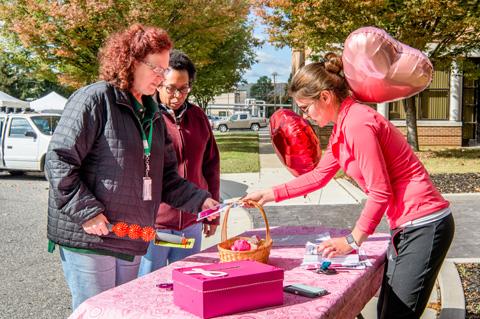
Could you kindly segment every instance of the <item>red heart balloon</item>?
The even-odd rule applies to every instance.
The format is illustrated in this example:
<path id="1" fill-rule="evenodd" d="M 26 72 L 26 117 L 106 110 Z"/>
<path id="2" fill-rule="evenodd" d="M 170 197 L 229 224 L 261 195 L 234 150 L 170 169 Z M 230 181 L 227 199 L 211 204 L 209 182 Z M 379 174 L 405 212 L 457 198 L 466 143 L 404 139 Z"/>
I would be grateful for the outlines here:
<path id="1" fill-rule="evenodd" d="M 342 59 L 345 77 L 356 98 L 364 102 L 382 103 L 410 97 L 424 90 L 430 83 L 432 79 L 433 67 L 427 56 L 420 51 L 402 43 L 396 40 L 383 30 L 373 27 L 363 27 L 351 33 L 345 41 Z"/>
<path id="2" fill-rule="evenodd" d="M 319 161 L 321 156 L 320 144 L 318 138 L 313 129 L 307 121 L 291 110 L 281 109 L 273 113 L 270 119 L 270 130 L 272 143 L 276 153 L 281 161 L 294 176 L 298 176 L 308 172 L 315 168 Z"/>

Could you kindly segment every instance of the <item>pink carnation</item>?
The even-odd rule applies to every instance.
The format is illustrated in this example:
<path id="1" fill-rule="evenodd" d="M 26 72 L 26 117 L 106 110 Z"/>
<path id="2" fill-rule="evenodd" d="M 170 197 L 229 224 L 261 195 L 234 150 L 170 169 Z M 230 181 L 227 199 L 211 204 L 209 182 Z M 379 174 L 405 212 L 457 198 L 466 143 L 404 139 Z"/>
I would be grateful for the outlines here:
<path id="1" fill-rule="evenodd" d="M 249 251 L 251 248 L 250 244 L 245 240 L 241 239 L 237 239 L 231 247 L 231 250 L 234 251 Z"/>

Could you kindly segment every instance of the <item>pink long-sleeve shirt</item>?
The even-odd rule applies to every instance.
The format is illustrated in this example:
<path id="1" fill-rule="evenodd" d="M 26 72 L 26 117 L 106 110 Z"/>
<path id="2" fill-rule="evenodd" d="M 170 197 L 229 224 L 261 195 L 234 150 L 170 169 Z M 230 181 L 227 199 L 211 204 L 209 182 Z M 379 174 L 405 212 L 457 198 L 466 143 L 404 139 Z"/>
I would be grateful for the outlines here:
<path id="1" fill-rule="evenodd" d="M 382 216 L 386 214 L 390 228 L 394 229 L 406 222 L 434 213 L 449 206 L 449 202 L 444 199 L 433 184 L 425 168 L 416 156 L 400 131 L 389 121 L 373 109 L 365 105 L 358 103 L 349 97 L 342 102 L 336 123 L 333 128 L 328 146 L 319 163 L 315 169 L 287 183 L 274 187 L 275 201 L 279 201 L 307 194 L 321 188 L 327 184 L 341 167 L 347 175 L 353 178 L 367 195 L 367 200 L 356 225 L 363 233 L 372 234 L 381 220 Z"/>

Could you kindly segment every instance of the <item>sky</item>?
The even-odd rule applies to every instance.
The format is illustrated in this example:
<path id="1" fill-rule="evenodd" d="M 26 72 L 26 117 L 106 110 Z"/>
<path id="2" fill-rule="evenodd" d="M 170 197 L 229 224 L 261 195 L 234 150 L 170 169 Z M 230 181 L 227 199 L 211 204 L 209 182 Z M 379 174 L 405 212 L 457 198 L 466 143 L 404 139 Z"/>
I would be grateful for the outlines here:
<path id="1" fill-rule="evenodd" d="M 291 51 L 289 47 L 285 47 L 281 49 L 275 48 L 267 42 L 267 35 L 264 31 L 264 26 L 259 24 L 258 19 L 256 22 L 257 26 L 254 30 L 254 35 L 259 39 L 265 41 L 264 45 L 256 50 L 258 63 L 254 64 L 251 69 L 246 72 L 244 76 L 248 83 L 256 83 L 259 77 L 264 76 L 270 77 L 273 82 L 272 73 L 274 72 L 278 73 L 276 80 L 277 83 L 287 83 L 291 69 Z"/>

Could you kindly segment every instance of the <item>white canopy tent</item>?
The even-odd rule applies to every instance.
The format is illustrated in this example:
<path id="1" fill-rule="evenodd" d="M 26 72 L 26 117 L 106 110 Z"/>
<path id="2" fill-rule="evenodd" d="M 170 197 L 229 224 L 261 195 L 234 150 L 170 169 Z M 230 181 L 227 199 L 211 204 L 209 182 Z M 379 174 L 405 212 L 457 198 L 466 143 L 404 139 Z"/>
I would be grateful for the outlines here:
<path id="1" fill-rule="evenodd" d="M 45 96 L 36 100 L 30 102 L 30 108 L 38 112 L 52 112 L 61 113 L 63 110 L 67 101 L 67 99 L 53 91 Z"/>
<path id="2" fill-rule="evenodd" d="M 29 103 L 11 96 L 4 92 L 0 91 L 0 110 L 6 112 L 15 112 L 29 108 Z"/>

